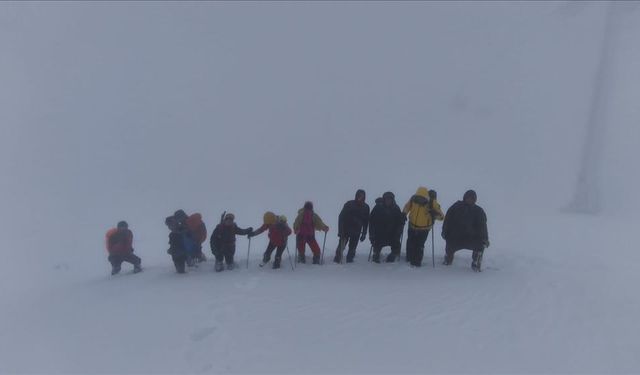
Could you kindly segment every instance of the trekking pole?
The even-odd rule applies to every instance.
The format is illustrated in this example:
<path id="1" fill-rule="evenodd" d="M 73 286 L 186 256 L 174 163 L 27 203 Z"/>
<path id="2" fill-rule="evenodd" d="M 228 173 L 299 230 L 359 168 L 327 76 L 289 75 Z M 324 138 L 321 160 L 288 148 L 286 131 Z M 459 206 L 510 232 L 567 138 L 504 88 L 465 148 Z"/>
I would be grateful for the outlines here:
<path id="1" fill-rule="evenodd" d="M 324 263 L 324 256 L 325 248 L 327 233 L 325 230 L 324 235 L 323 245 L 322 249 L 321 258 L 320 264 L 323 265 Z"/>
<path id="2" fill-rule="evenodd" d="M 373 245 L 371 245 L 369 254 L 368 258 L 368 262 L 371 262 L 372 252 L 373 249 Z"/>
<path id="3" fill-rule="evenodd" d="M 431 234 L 432 238 L 432 265 L 434 269 L 435 267 L 435 250 L 434 252 L 435 244 L 435 238 L 434 234 L 435 226 L 435 222 L 432 228 Z"/>
<path id="4" fill-rule="evenodd" d="M 287 240 L 286 249 L 290 263 L 291 266 L 293 271 L 295 271 L 294 264 L 292 260 L 292 259 L 288 246 L 288 242 Z"/>
<path id="5" fill-rule="evenodd" d="M 249 236 L 248 243 L 248 248 L 246 264 L 246 267 L 248 270 L 249 266 L 249 259 L 251 244 L 251 239 Z"/>

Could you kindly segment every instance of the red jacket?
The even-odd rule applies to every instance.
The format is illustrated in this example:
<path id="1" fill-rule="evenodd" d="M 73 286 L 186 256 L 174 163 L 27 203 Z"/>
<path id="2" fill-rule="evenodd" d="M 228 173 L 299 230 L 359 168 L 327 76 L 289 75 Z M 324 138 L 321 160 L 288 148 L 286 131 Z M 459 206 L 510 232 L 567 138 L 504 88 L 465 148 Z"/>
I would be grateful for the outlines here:
<path id="1" fill-rule="evenodd" d="M 268 236 L 271 243 L 277 247 L 284 246 L 286 243 L 288 236 L 291 235 L 292 231 L 289 226 L 285 223 L 278 223 L 274 224 L 263 224 L 257 231 L 256 229 L 255 235 L 259 234 L 263 232 L 268 229 Z"/>
<path id="2" fill-rule="evenodd" d="M 201 214 L 197 213 L 193 213 L 195 214 L 190 215 L 186 221 L 187 226 L 194 240 L 201 244 L 207 239 L 207 230 L 202 218 Z"/>
<path id="3" fill-rule="evenodd" d="M 133 239 L 133 235 L 130 229 L 123 229 L 111 228 L 106 234 L 106 249 L 110 255 L 116 255 L 129 253 L 133 251 L 132 245 Z"/>

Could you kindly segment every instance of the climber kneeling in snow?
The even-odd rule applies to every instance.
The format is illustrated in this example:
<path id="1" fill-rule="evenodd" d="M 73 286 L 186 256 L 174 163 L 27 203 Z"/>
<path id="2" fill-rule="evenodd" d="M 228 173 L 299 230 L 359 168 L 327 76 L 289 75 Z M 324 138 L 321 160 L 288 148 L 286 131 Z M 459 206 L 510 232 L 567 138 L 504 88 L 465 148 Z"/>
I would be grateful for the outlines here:
<path id="1" fill-rule="evenodd" d="M 133 254 L 134 250 L 132 246 L 133 240 L 133 236 L 132 231 L 128 229 L 128 224 L 124 221 L 120 221 L 115 228 L 110 229 L 106 234 L 106 247 L 109 255 L 108 259 L 112 266 L 112 270 L 111 274 L 114 275 L 120 272 L 122 263 L 125 261 L 134 265 L 133 273 L 141 272 L 141 259 L 137 256 Z"/>
<path id="2" fill-rule="evenodd" d="M 476 271 L 480 271 L 483 254 L 484 249 L 489 247 L 489 243 L 487 225 L 487 218 L 485 212 L 480 206 L 476 205 L 477 197 L 476 191 L 468 190 L 464 195 L 462 201 L 458 201 L 451 206 L 447 211 L 442 228 L 442 236 L 446 243 L 444 265 L 451 265 L 455 252 L 462 249 L 469 249 L 473 251 L 472 258 L 472 269 Z"/>
<path id="3" fill-rule="evenodd" d="M 273 269 L 280 268 L 282 255 L 287 245 L 288 236 L 291 235 L 292 231 L 287 224 L 287 218 L 284 216 L 277 216 L 272 212 L 266 212 L 263 217 L 263 225 L 259 228 L 248 235 L 250 237 L 256 236 L 268 230 L 269 243 L 265 252 L 264 253 L 262 263 L 259 265 L 262 267 L 270 261 L 271 255 L 274 249 L 276 250 L 276 254 L 273 265 Z"/>
<path id="4" fill-rule="evenodd" d="M 321 250 L 315 238 L 315 231 L 318 230 L 326 232 L 330 229 L 315 212 L 314 214 L 313 203 L 309 201 L 305 203 L 303 208 L 298 211 L 298 214 L 294 222 L 294 231 L 296 235 L 296 241 L 298 253 L 298 261 L 302 263 L 306 263 L 305 248 L 308 243 L 313 254 L 313 264 L 320 264 L 320 260 Z"/>
<path id="5" fill-rule="evenodd" d="M 230 270 L 234 268 L 234 257 L 236 245 L 236 235 L 247 235 L 253 232 L 253 228 L 251 227 L 244 229 L 239 228 L 234 221 L 235 217 L 232 213 L 227 213 L 224 218 L 222 223 L 217 225 L 211 236 L 210 242 L 211 250 L 216 259 L 215 270 L 219 272 L 224 270 L 224 266 L 223 262 L 226 262 L 227 268 Z"/>

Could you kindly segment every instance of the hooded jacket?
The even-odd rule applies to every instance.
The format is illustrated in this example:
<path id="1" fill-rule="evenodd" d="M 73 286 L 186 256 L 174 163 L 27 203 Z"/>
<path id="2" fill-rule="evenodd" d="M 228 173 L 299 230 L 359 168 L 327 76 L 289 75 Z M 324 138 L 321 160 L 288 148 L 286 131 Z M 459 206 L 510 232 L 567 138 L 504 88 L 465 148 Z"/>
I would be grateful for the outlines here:
<path id="1" fill-rule="evenodd" d="M 235 245 L 236 241 L 236 235 L 246 235 L 252 232 L 252 228 L 242 229 L 237 226 L 235 222 L 234 222 L 229 225 L 224 223 L 218 224 L 212 234 L 210 241 L 210 246 L 212 251 L 223 246 Z"/>
<path id="2" fill-rule="evenodd" d="M 469 204 L 463 201 L 456 201 L 447 211 L 442 228 L 442 237 L 449 242 L 469 244 L 473 246 L 481 246 L 483 242 L 488 240 L 487 219 L 485 212 L 481 207 L 475 204 Z"/>
<path id="3" fill-rule="evenodd" d="M 326 225 L 322 220 L 313 210 L 308 210 L 303 208 L 298 211 L 298 214 L 294 222 L 293 228 L 295 233 L 297 234 L 310 236 L 314 235 L 315 230 L 324 230 L 329 228 Z"/>
<path id="4" fill-rule="evenodd" d="M 419 187 L 416 192 L 412 197 L 405 205 L 402 212 L 408 216 L 410 228 L 414 230 L 430 230 L 434 223 L 432 219 L 443 220 L 444 215 L 438 202 L 434 199 L 430 199 L 429 194 L 429 190 L 425 187 Z"/>
<path id="5" fill-rule="evenodd" d="M 383 198 L 376 199 L 376 204 L 371 212 L 369 223 L 369 236 L 372 244 L 381 245 L 390 244 L 399 241 L 403 230 L 406 219 L 396 202 L 391 193 L 390 197 L 394 200 L 390 206 L 386 206 Z"/>
<path id="6" fill-rule="evenodd" d="M 345 203 L 339 215 L 339 226 L 338 235 L 339 237 L 350 236 L 360 236 L 361 233 L 366 236 L 369 223 L 370 210 L 369 205 L 363 202 L 359 202 L 357 198 L 359 194 L 365 195 L 365 193 L 362 189 L 356 192 L 356 198 Z"/>

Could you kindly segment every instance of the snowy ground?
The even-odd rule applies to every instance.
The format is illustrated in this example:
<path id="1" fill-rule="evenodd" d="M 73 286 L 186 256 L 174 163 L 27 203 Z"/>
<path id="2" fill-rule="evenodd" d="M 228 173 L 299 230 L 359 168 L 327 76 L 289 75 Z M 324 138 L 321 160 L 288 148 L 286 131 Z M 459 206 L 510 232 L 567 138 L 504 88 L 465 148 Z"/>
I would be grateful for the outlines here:
<path id="1" fill-rule="evenodd" d="M 243 269 L 215 274 L 210 261 L 187 275 L 175 275 L 168 257 L 144 255 L 145 273 L 133 275 L 108 276 L 108 264 L 81 270 L 72 264 L 51 269 L 47 284 L 15 294 L 5 284 L 0 325 L 0 373 L 46 373 L 246 373 L 269 372 L 304 373 L 410 372 L 517 373 L 637 373 L 640 369 L 637 319 L 640 307 L 636 289 L 638 254 L 629 244 L 633 227 L 619 219 L 561 215 L 492 221 L 493 243 L 485 255 L 484 273 L 470 271 L 470 252 L 459 253 L 450 269 L 441 265 L 443 241 L 437 240 L 436 268 L 426 267 L 411 270 L 405 263 L 375 265 L 366 262 L 368 246 L 362 245 L 354 265 L 301 266 L 293 273 L 287 260 L 280 271 L 257 267 L 262 242 L 254 241 L 250 270 L 244 268 L 246 240 L 239 240 L 238 258 Z M 331 236 L 326 249 L 335 248 Z"/>

